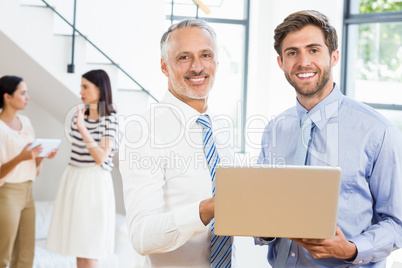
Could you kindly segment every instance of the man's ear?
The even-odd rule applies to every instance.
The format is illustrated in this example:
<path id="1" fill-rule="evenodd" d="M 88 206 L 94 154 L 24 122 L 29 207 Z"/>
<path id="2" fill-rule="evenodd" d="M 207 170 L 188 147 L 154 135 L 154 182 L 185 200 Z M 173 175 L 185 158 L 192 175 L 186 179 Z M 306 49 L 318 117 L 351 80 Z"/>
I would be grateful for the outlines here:
<path id="1" fill-rule="evenodd" d="M 339 52 L 339 50 L 336 50 L 332 52 L 331 59 L 331 67 L 334 67 L 338 62 L 340 57 Z"/>
<path id="2" fill-rule="evenodd" d="M 283 64 L 281 56 L 277 56 L 277 62 L 280 68 L 283 69 Z"/>
<path id="3" fill-rule="evenodd" d="M 161 59 L 161 68 L 162 72 L 166 75 L 164 76 L 167 76 L 168 78 L 169 74 L 168 70 L 167 65 L 163 59 Z"/>

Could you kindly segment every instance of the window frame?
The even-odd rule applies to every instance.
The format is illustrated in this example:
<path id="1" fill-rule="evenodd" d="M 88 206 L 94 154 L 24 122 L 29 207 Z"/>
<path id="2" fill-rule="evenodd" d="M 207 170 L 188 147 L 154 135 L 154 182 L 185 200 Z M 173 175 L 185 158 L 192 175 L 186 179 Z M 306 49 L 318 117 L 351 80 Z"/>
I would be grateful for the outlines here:
<path id="1" fill-rule="evenodd" d="M 342 40 L 343 56 L 341 60 L 341 84 L 342 92 L 347 96 L 347 89 L 348 71 L 347 60 L 349 51 L 348 50 L 348 44 L 349 28 L 351 25 L 355 25 L 371 23 L 385 23 L 402 22 L 402 11 L 388 12 L 379 12 L 363 14 L 351 14 L 351 5 L 353 0 L 345 0 L 344 3 L 343 28 Z M 390 110 L 402 110 L 402 105 L 392 104 L 375 103 L 371 103 L 363 102 L 375 109 Z"/>

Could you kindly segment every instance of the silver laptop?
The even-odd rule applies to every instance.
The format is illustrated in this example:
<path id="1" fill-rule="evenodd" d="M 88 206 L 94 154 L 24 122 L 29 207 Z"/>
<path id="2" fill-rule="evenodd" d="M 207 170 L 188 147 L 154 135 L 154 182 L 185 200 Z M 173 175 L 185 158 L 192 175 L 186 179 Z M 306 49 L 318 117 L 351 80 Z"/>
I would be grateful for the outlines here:
<path id="1" fill-rule="evenodd" d="M 215 206 L 215 233 L 219 235 L 269 237 L 306 238 L 320 239 L 331 238 L 335 236 L 339 194 L 340 190 L 341 168 L 308 166 L 290 166 L 284 167 L 262 166 L 260 167 L 218 167 L 216 171 Z"/>

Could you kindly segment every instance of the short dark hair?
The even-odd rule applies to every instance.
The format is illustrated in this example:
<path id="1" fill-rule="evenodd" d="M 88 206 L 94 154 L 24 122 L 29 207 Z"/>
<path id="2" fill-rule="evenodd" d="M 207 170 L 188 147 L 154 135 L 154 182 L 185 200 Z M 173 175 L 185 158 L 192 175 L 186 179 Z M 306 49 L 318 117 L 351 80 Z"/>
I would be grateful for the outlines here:
<path id="1" fill-rule="evenodd" d="M 289 33 L 301 30 L 303 28 L 309 25 L 313 25 L 318 27 L 322 30 L 325 39 L 325 43 L 329 50 L 330 54 L 337 49 L 338 45 L 338 39 L 336 31 L 334 27 L 330 25 L 327 17 L 323 14 L 315 10 L 304 10 L 297 12 L 293 13 L 286 17 L 283 22 L 276 27 L 274 37 L 274 47 L 278 54 L 282 59 L 282 45 L 283 41 Z"/>
<path id="2" fill-rule="evenodd" d="M 7 75 L 0 78 L 0 92 L 1 96 L 0 101 L 0 109 L 2 109 L 4 105 L 4 94 L 6 94 L 13 95 L 15 91 L 16 91 L 18 86 L 23 80 L 22 78 L 15 76 L 9 76 Z"/>
<path id="3" fill-rule="evenodd" d="M 98 69 L 100 70 L 92 70 L 82 75 L 82 77 L 86 79 L 92 83 L 97 86 L 100 92 L 100 98 L 98 104 L 98 112 L 100 116 L 108 116 L 116 112 L 113 106 L 112 96 L 112 92 L 110 80 L 108 74 L 104 70 Z M 87 109 L 86 114 L 90 113 Z"/>

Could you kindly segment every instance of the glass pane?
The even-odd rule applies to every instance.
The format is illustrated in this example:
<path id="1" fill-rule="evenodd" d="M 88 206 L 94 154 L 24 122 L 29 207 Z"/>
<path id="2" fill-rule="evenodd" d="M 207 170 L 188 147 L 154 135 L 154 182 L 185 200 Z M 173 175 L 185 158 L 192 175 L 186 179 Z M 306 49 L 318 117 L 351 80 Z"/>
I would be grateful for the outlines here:
<path id="1" fill-rule="evenodd" d="M 398 110 L 382 110 L 378 109 L 378 111 L 390 120 L 393 124 L 397 126 L 400 131 L 402 132 L 402 111 Z"/>
<path id="2" fill-rule="evenodd" d="M 183 16 L 194 17 L 196 16 L 197 8 L 196 4 L 191 0 L 174 0 L 173 11 L 173 15 L 176 16 Z M 172 14 L 172 1 L 166 1 L 165 8 L 165 12 L 168 16 Z M 205 14 L 200 11 L 198 16 L 202 15 L 203 16 Z"/>
<path id="3" fill-rule="evenodd" d="M 386 12 L 391 12 L 402 11 L 402 1 L 398 0 L 352 0 L 351 3 L 351 13 L 354 14 L 365 14 L 369 13 Z"/>
<path id="4" fill-rule="evenodd" d="M 208 7 L 211 12 L 209 15 L 205 13 L 199 8 L 198 15 L 200 17 L 210 18 L 231 19 L 236 19 L 241 20 L 245 18 L 245 0 L 199 0 Z M 193 0 L 173 0 L 174 5 L 173 8 L 173 15 L 177 16 L 196 17 L 197 11 L 197 6 Z M 166 0 L 165 5 L 166 14 L 169 15 L 172 13 L 172 0 Z"/>
<path id="5" fill-rule="evenodd" d="M 348 45 L 347 74 L 347 93 L 358 100 L 371 103 L 392 104 L 402 105 L 402 23 L 377 23 L 373 24 L 367 24 L 353 25 L 349 27 Z"/>
<path id="6" fill-rule="evenodd" d="M 240 25 L 226 24 L 215 24 L 211 23 L 210 25 L 214 28 L 218 36 L 219 50 L 219 65 L 213 90 L 209 99 L 209 104 L 213 112 L 217 114 L 224 114 L 229 116 L 233 124 L 234 132 L 234 147 L 239 150 L 241 145 L 240 141 L 241 137 L 240 129 L 241 129 L 242 104 L 243 98 L 244 68 L 245 64 L 244 59 L 245 27 Z"/>

